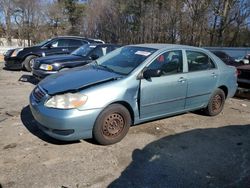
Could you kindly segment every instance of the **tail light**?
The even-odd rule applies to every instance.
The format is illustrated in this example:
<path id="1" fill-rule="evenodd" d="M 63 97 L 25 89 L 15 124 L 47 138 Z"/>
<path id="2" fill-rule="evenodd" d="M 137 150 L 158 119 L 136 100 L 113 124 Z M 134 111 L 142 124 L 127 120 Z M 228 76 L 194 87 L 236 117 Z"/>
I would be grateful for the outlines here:
<path id="1" fill-rule="evenodd" d="M 236 72 L 236 76 L 239 76 L 241 73 L 241 71 L 237 69 Z"/>

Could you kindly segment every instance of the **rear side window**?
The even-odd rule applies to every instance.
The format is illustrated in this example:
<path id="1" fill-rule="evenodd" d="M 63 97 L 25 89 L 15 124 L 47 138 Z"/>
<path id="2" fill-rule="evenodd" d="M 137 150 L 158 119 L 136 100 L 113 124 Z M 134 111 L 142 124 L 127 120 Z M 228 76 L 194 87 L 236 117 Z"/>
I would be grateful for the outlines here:
<path id="1" fill-rule="evenodd" d="M 69 46 L 72 47 L 78 47 L 84 44 L 84 41 L 71 39 L 69 42 Z"/>
<path id="2" fill-rule="evenodd" d="M 189 72 L 198 71 L 207 70 L 215 68 L 215 65 L 211 59 L 205 54 L 201 52 L 191 51 L 186 51 L 187 56 L 188 66 Z"/>

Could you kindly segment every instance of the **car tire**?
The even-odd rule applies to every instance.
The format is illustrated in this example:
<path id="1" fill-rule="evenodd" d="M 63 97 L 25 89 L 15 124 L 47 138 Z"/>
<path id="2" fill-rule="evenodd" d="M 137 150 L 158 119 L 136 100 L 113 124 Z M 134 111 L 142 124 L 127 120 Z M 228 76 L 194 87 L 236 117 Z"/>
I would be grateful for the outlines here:
<path id="1" fill-rule="evenodd" d="M 223 109 L 225 101 L 225 95 L 224 91 L 218 88 L 212 95 L 209 101 L 208 105 L 204 110 L 205 114 L 209 116 L 215 116 L 219 114 Z"/>
<path id="2" fill-rule="evenodd" d="M 36 57 L 37 59 L 37 56 L 31 55 L 29 56 L 27 56 L 24 61 L 23 63 L 23 67 L 28 71 L 31 72 L 32 68 L 31 67 L 31 61 L 35 59 Z"/>
<path id="3" fill-rule="evenodd" d="M 93 130 L 93 137 L 99 144 L 104 145 L 108 145 L 116 143 L 122 140 L 126 135 L 130 127 L 131 123 L 131 117 L 129 111 L 123 106 L 119 104 L 112 104 L 103 110 L 98 117 L 95 123 Z"/>

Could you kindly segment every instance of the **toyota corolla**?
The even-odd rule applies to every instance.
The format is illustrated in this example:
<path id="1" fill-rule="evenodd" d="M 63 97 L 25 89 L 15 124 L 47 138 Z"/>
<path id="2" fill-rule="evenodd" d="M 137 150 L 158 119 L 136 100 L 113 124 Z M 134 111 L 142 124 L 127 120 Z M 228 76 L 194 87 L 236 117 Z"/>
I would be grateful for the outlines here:
<path id="1" fill-rule="evenodd" d="M 233 96 L 237 88 L 237 73 L 235 67 L 225 65 L 219 58 L 208 51 L 204 49 L 181 45 L 159 44 L 144 44 L 140 45 L 131 45 L 120 48 L 83 67 L 77 68 L 50 76 L 41 81 L 33 91 L 30 96 L 30 107 L 33 115 L 40 129 L 50 136 L 60 140 L 76 140 L 89 138 L 93 138 L 99 143 L 105 145 L 112 144 L 118 142 L 124 138 L 128 131 L 130 126 L 136 124 L 190 111 L 201 109 L 206 114 L 212 116 L 219 114 L 222 110 L 226 99 Z"/>

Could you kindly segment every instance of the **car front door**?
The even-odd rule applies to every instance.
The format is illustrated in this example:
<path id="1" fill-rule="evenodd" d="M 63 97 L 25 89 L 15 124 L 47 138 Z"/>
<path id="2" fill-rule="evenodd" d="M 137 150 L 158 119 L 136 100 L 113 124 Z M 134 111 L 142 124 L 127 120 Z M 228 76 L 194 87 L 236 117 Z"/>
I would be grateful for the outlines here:
<path id="1" fill-rule="evenodd" d="M 188 109 L 192 109 L 199 108 L 206 105 L 207 104 L 210 97 L 216 86 L 216 85 L 218 78 L 218 69 L 217 69 L 215 64 L 209 56 L 203 52 L 197 51 L 188 51 L 187 49 L 186 53 L 188 65 L 188 72 L 187 76 L 188 84 L 187 96 L 185 108 Z"/>
<path id="2" fill-rule="evenodd" d="M 141 79 L 140 88 L 140 98 L 139 102 L 140 106 L 140 118 L 145 120 L 153 118 L 159 116 L 170 114 L 184 110 L 186 94 L 187 86 L 186 73 L 183 72 L 183 56 L 182 50 L 175 50 L 166 52 L 160 55 L 145 69 L 148 70 L 161 70 L 161 77 L 153 77 L 146 79 L 145 78 Z"/>
<path id="3" fill-rule="evenodd" d="M 48 56 L 53 55 L 68 54 L 70 52 L 69 49 L 69 39 L 57 39 L 50 42 L 50 43 L 45 46 L 44 51 L 45 54 L 43 55 Z"/>

